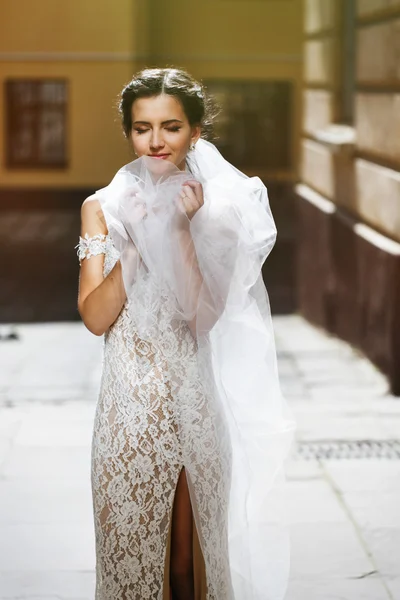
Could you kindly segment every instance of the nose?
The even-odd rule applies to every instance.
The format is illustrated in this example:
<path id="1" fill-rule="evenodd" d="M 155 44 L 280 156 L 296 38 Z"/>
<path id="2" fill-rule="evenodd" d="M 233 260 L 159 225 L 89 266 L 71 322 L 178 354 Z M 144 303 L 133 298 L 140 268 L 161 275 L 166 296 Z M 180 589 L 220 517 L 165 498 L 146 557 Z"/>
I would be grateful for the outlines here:
<path id="1" fill-rule="evenodd" d="M 152 133 L 150 140 L 150 146 L 151 150 L 157 150 L 163 147 L 164 145 L 164 141 L 163 141 L 161 132 L 154 129 L 153 128 Z"/>

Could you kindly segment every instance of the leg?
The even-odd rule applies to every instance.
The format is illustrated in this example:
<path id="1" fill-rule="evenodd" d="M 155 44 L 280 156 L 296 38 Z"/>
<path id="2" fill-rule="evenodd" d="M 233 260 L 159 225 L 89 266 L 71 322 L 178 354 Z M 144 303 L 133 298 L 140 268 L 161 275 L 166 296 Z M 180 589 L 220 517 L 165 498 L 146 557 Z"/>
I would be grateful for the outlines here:
<path id="1" fill-rule="evenodd" d="M 186 478 L 185 469 L 183 468 L 180 474 L 177 485 L 175 494 L 172 517 L 171 542 L 170 569 L 170 579 L 173 597 L 173 600 L 194 600 L 193 545 L 193 530 L 192 511 L 188 487 Z"/>
<path id="2" fill-rule="evenodd" d="M 92 483 L 96 540 L 96 600 L 161 600 L 163 596 L 164 570 L 168 532 L 173 506 L 174 496 L 183 462 L 178 443 L 171 430 L 154 433 L 171 449 L 168 458 L 154 450 L 157 446 L 148 429 L 144 428 L 143 434 L 139 436 L 134 420 L 140 418 L 140 422 L 146 424 L 146 419 L 153 425 L 146 411 L 141 414 L 133 413 L 119 411 L 110 403 L 106 410 L 101 403 L 95 422 L 92 452 Z"/>

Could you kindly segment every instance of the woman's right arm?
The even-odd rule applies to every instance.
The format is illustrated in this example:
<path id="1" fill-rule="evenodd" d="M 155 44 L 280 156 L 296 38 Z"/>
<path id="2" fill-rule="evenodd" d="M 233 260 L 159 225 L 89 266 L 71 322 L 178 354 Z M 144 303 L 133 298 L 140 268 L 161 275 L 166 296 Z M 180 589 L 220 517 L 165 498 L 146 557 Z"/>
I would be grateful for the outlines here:
<path id="1" fill-rule="evenodd" d="M 112 325 L 118 316 L 126 300 L 126 294 L 122 278 L 121 265 L 119 259 L 108 275 L 103 279 L 104 254 L 82 259 L 80 275 L 78 299 L 78 310 L 85 325 L 93 334 L 100 336 Z M 83 202 L 81 213 L 81 236 L 84 237 L 87 233 L 89 238 L 99 234 L 107 235 L 108 231 L 102 210 L 99 201 L 92 195 Z"/>

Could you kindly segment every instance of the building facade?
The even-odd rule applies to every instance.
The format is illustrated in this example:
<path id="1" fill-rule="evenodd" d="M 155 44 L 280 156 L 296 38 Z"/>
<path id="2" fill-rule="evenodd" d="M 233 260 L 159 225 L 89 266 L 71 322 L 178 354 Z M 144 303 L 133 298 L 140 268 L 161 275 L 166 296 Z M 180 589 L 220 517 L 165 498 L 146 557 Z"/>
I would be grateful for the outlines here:
<path id="1" fill-rule="evenodd" d="M 77 265 L 73 250 L 79 229 L 79 207 L 86 196 L 107 184 L 120 167 L 134 158 L 123 136 L 116 107 L 118 93 L 135 71 L 145 66 L 181 66 L 204 82 L 216 96 L 223 109 L 218 124 L 219 145 L 237 166 L 248 173 L 260 175 L 268 186 L 272 207 L 277 219 L 279 232 L 278 242 L 266 267 L 265 275 L 276 313 L 295 309 L 293 193 L 299 159 L 302 16 L 301 0 L 206 0 L 196 3 L 183 0 L 119 0 L 116 4 L 103 0 L 72 0 L 62 3 L 46 0 L 28 1 L 3 0 L 0 4 L 0 112 L 2 116 L 0 142 L 0 288 L 9 292 L 0 296 L 0 321 L 18 320 L 52 320 L 78 318 L 76 309 Z M 40 276 L 40 281 L 31 278 L 33 273 Z M 54 297 L 51 305 L 43 298 Z"/>
<path id="2" fill-rule="evenodd" d="M 312 321 L 357 346 L 389 376 L 393 392 L 400 394 L 400 71 L 400 0 L 304 0 L 304 54 L 301 177 L 301 183 L 296 186 L 299 241 L 297 267 L 299 302 L 300 311 Z"/>

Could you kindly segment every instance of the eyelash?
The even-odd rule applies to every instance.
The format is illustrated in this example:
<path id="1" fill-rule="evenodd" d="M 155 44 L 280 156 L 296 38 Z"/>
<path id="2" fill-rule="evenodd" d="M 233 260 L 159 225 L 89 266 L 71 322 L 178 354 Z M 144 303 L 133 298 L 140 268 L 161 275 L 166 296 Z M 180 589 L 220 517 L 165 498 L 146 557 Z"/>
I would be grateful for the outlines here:
<path id="1" fill-rule="evenodd" d="M 180 131 L 181 128 L 179 127 L 174 127 L 170 128 L 167 128 L 167 131 L 172 132 L 176 132 Z M 135 130 L 139 135 L 145 133 L 149 130 L 141 130 L 137 129 Z"/>

